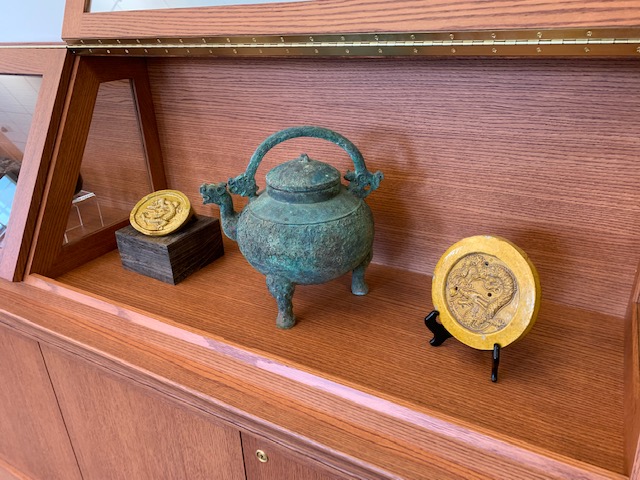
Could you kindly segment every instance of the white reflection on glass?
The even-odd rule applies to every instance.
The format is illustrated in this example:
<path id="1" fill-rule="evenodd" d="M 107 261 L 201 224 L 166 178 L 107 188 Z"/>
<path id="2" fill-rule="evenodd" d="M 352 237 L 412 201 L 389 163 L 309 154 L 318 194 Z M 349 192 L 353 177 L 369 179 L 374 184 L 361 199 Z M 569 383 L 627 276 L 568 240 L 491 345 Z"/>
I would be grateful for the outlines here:
<path id="1" fill-rule="evenodd" d="M 15 193 L 17 180 L 22 162 L 23 157 L 42 79 L 36 76 L 8 75 L 0 75 L 0 249 L 3 245 L 7 226 Z"/>
<path id="2" fill-rule="evenodd" d="M 216 6 L 254 4 L 283 3 L 300 2 L 309 0 L 91 0 L 89 12 L 105 12 L 135 10 L 147 10 L 177 8 L 186 8 Z"/>
<path id="3" fill-rule="evenodd" d="M 17 182 L 17 178 L 12 174 L 8 173 L 0 177 L 0 248 L 3 246 L 5 237 L 6 230 L 8 223 L 13 201 L 15 194 Z"/>

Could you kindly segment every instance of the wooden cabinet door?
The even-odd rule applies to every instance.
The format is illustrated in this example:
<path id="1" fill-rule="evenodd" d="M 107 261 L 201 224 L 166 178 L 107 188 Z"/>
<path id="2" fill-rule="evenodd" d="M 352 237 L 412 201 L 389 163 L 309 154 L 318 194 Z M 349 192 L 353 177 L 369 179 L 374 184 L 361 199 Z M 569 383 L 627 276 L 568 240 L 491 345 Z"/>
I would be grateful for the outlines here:
<path id="1" fill-rule="evenodd" d="M 347 478 L 329 468 L 266 439 L 243 433 L 242 440 L 247 480 L 343 480 Z"/>
<path id="2" fill-rule="evenodd" d="M 239 431 L 218 423 L 126 378 L 112 373 L 81 358 L 55 348 L 43 346 L 43 352 L 78 461 L 84 480 L 123 479 L 148 480 L 176 479 L 241 480 L 245 478 Z"/>
<path id="3" fill-rule="evenodd" d="M 67 479 L 73 480 L 81 478 L 74 455 L 38 343 L 10 330 L 8 327 L 0 326 L 0 458 L 14 469 L 29 478 L 46 480 Z"/>

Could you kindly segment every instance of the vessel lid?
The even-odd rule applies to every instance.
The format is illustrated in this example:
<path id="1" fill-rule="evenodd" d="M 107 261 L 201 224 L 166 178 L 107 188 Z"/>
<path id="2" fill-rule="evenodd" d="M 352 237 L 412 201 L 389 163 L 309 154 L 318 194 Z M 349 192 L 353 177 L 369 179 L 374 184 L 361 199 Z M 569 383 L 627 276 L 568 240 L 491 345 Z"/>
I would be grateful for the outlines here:
<path id="1" fill-rule="evenodd" d="M 267 188 L 270 195 L 276 197 L 281 197 L 283 201 L 312 202 L 321 201 L 330 198 L 339 192 L 340 182 L 340 172 L 334 167 L 326 163 L 310 159 L 305 153 L 298 158 L 284 163 L 272 169 L 266 176 Z"/>

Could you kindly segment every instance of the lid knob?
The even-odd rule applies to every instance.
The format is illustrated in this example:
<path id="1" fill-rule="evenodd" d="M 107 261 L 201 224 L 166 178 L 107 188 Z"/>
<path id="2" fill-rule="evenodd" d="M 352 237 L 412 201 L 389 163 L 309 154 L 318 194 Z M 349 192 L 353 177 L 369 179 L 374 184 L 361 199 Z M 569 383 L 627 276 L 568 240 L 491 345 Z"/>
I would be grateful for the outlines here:
<path id="1" fill-rule="evenodd" d="M 327 200 L 340 192 L 340 172 L 334 167 L 326 163 L 311 159 L 308 155 L 303 153 L 298 158 L 282 164 L 272 169 L 266 176 L 268 194 L 276 200 L 292 203 L 312 203 Z"/>

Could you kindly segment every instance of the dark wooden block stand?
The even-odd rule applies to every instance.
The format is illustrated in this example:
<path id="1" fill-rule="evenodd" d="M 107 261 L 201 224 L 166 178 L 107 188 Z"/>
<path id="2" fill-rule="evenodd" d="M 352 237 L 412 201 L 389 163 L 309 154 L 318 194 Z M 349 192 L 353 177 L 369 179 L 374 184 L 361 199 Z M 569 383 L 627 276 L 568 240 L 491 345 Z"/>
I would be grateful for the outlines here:
<path id="1" fill-rule="evenodd" d="M 213 218 L 200 216 L 190 221 L 188 225 L 178 232 L 165 236 L 148 236 L 139 232 L 129 225 L 117 231 L 116 236 L 118 248 L 124 268 L 173 285 L 178 283 L 194 272 L 207 265 L 224 253 L 219 220 Z"/>

